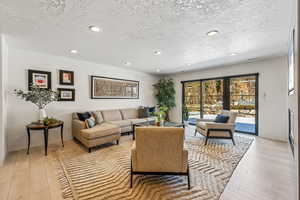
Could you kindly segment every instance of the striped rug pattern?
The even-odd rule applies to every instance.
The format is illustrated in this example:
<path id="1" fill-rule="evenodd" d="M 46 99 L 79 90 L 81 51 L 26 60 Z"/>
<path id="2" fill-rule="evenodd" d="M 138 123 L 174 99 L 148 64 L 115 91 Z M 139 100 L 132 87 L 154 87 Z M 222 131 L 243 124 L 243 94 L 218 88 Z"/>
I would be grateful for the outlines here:
<path id="1" fill-rule="evenodd" d="M 253 140 L 249 138 L 239 136 L 235 137 L 236 145 L 234 147 L 230 141 L 224 141 L 211 140 L 205 147 L 204 140 L 200 138 L 188 139 L 185 143 L 185 147 L 189 152 L 189 162 L 191 178 L 191 189 L 187 190 L 187 178 L 183 176 L 154 176 L 134 175 L 133 189 L 130 189 L 130 148 L 133 141 L 125 141 L 120 145 L 116 145 L 96 151 L 90 154 L 85 154 L 77 156 L 64 156 L 63 153 L 59 153 L 61 171 L 59 179 L 63 188 L 63 194 L 65 199 L 86 200 L 168 200 L 185 200 L 189 199 L 206 200 L 218 200 L 237 165 L 250 146 Z"/>

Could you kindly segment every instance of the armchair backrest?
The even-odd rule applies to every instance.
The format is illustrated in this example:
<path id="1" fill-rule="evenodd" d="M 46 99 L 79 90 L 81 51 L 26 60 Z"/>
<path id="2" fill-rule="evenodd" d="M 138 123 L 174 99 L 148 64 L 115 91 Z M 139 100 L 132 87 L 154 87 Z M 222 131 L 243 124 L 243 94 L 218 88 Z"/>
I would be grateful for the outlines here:
<path id="1" fill-rule="evenodd" d="M 135 131 L 136 135 L 136 161 L 137 167 L 139 171 L 152 172 L 177 172 L 182 170 L 183 166 L 183 156 L 184 134 L 184 129 L 175 127 L 137 127 Z"/>
<path id="2" fill-rule="evenodd" d="M 229 119 L 227 123 L 235 123 L 237 117 L 237 113 L 232 111 L 227 110 L 223 110 L 222 113 L 224 115 L 230 116 L 229 117 Z"/>

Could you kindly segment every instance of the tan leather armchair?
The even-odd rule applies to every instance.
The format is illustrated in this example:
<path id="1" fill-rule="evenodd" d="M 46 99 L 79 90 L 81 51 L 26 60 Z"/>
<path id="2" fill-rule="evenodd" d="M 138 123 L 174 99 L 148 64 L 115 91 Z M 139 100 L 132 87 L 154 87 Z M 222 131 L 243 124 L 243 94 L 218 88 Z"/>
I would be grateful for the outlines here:
<path id="1" fill-rule="evenodd" d="M 237 115 L 237 113 L 235 112 L 230 111 L 226 110 L 223 110 L 221 114 L 229 116 L 229 119 L 227 123 L 217 123 L 212 119 L 199 119 L 196 124 L 195 135 L 196 137 L 197 132 L 201 134 L 206 137 L 205 144 L 206 146 L 208 139 L 212 138 L 219 139 L 231 139 L 234 145 L 235 145 L 234 136 L 233 137 L 235 130 L 235 123 Z"/>
<path id="2" fill-rule="evenodd" d="M 133 175 L 137 174 L 152 175 L 182 175 L 187 176 L 188 180 L 188 189 L 190 189 L 190 183 L 188 163 L 188 151 L 183 148 L 184 142 L 184 129 L 175 127 L 136 127 L 135 131 L 136 135 L 136 139 L 131 151 L 131 178 L 130 187 L 132 187 L 132 183 Z"/>

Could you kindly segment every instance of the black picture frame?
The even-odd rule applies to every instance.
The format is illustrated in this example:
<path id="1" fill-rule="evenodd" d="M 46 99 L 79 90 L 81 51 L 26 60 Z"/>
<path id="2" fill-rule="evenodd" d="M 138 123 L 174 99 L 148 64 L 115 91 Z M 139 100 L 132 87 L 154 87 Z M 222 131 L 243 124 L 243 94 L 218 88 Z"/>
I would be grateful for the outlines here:
<path id="1" fill-rule="evenodd" d="M 31 86 L 36 83 L 33 82 L 37 80 L 36 79 L 34 76 L 39 76 L 43 77 L 43 75 L 46 79 L 46 85 L 45 87 L 41 86 L 38 83 L 37 85 L 42 88 L 47 89 L 51 89 L 51 72 L 45 71 L 36 70 L 28 69 L 28 90 L 31 90 Z"/>
<path id="2" fill-rule="evenodd" d="M 57 88 L 58 94 L 58 101 L 75 101 L 75 89 L 71 88 Z M 62 92 L 72 92 L 72 97 L 70 98 L 63 98 L 62 96 Z"/>
<path id="3" fill-rule="evenodd" d="M 74 72 L 72 71 L 63 70 L 59 70 L 59 84 L 62 85 L 67 85 L 74 86 Z M 65 73 L 70 74 L 70 78 L 71 78 L 70 82 L 65 82 L 64 79 L 64 75 Z"/>
<path id="4" fill-rule="evenodd" d="M 293 95 L 295 92 L 295 29 L 293 29 L 291 36 L 289 48 L 288 53 L 288 95 Z"/>
<path id="5" fill-rule="evenodd" d="M 91 83 L 90 88 L 91 86 L 91 99 L 139 99 L 139 81 L 133 80 L 124 79 L 114 78 L 99 76 L 90 76 Z M 121 97 L 121 96 L 106 96 L 99 97 L 101 96 L 96 96 L 94 92 L 94 81 L 97 79 L 101 79 L 106 80 L 110 81 L 108 80 L 119 82 L 121 81 L 131 83 L 135 83 L 137 85 L 136 88 L 136 94 L 138 95 L 130 97 L 128 96 Z"/>

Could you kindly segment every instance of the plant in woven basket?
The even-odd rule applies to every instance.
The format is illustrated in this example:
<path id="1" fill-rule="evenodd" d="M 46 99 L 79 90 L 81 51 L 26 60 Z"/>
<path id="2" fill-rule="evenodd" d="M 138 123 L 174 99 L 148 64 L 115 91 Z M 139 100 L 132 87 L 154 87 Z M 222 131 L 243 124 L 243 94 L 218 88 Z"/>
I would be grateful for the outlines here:
<path id="1" fill-rule="evenodd" d="M 22 99 L 23 99 L 32 103 L 38 107 L 40 116 L 39 119 L 41 121 L 45 118 L 47 117 L 45 110 L 45 107 L 52 102 L 57 101 L 58 99 L 58 93 L 55 91 L 48 89 L 41 88 L 36 85 L 32 85 L 30 91 L 25 91 L 18 89 L 16 89 L 14 90 L 16 95 Z"/>

